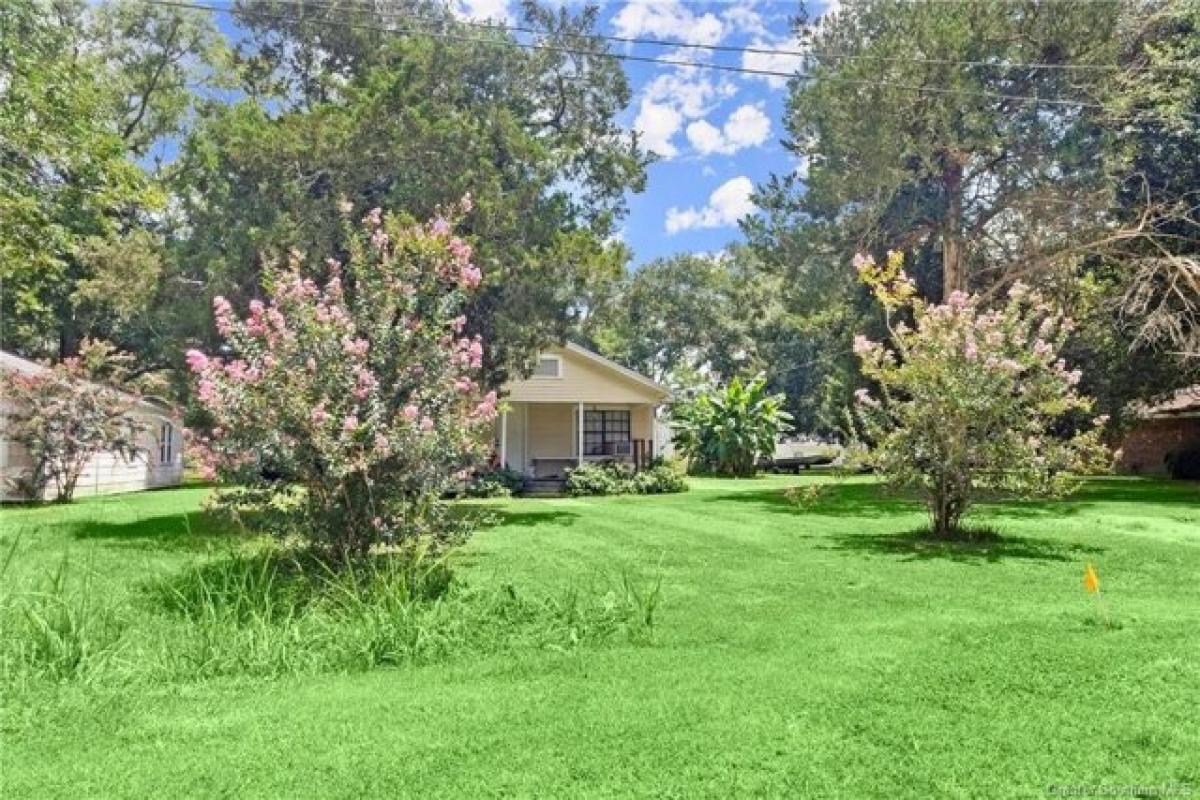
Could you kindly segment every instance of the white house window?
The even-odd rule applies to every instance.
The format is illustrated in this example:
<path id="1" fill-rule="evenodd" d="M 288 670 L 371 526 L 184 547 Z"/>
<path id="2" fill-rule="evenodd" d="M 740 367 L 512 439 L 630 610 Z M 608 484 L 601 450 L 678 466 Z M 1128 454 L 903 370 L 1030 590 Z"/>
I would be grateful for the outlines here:
<path id="1" fill-rule="evenodd" d="M 168 422 L 163 422 L 160 429 L 159 444 L 159 455 L 161 464 L 169 464 L 173 462 L 173 426 Z"/>
<path id="2" fill-rule="evenodd" d="M 562 375 L 562 362 L 560 357 L 551 355 L 544 355 L 539 357 L 537 364 L 533 372 L 533 377 L 548 378 L 560 378 Z"/>

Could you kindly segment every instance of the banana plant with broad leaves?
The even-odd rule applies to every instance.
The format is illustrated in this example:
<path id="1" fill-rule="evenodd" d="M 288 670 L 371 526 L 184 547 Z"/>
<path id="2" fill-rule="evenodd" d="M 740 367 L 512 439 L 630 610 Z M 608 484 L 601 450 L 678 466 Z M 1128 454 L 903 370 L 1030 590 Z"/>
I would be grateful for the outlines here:
<path id="1" fill-rule="evenodd" d="M 758 460 L 773 453 L 779 437 L 791 430 L 792 416 L 783 408 L 784 395 L 768 393 L 765 377 L 757 377 L 746 382 L 736 377 L 729 384 L 701 393 L 693 399 L 676 405 L 672 411 L 673 440 L 680 452 L 687 457 L 692 471 L 726 476 L 749 477 L 754 475 Z"/>

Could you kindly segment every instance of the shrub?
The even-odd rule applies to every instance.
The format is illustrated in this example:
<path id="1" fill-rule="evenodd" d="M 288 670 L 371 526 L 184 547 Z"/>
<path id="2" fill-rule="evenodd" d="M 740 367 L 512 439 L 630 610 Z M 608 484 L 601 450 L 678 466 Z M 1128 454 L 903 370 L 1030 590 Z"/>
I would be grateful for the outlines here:
<path id="1" fill-rule="evenodd" d="M 736 378 L 727 386 L 702 393 L 693 400 L 676 405 L 672 412 L 675 444 L 689 460 L 693 470 L 721 475 L 740 477 L 754 476 L 758 459 L 773 455 L 778 437 L 791 430 L 791 415 L 783 410 L 783 396 L 767 393 L 765 378 L 759 377 L 744 383 Z"/>
<path id="2" fill-rule="evenodd" d="M 209 471 L 232 487 L 218 493 L 219 505 L 282 536 L 293 534 L 342 558 L 364 555 L 373 544 L 399 542 L 426 535 L 445 537 L 448 517 L 439 499 L 483 459 L 489 425 L 496 412 L 495 392 L 483 395 L 477 380 L 483 357 L 482 341 L 463 336 L 465 294 L 480 284 L 480 272 L 471 262 L 471 247 L 451 233 L 450 223 L 440 218 L 427 225 L 411 225 L 374 209 L 359 228 L 347 225 L 348 263 L 327 259 L 323 287 L 302 275 L 298 257 L 268 272 L 268 302 L 251 301 L 246 319 L 235 318 L 231 305 L 219 296 L 214 302 L 217 327 L 227 344 L 220 358 L 190 350 L 187 361 L 198 378 L 197 397 L 213 421 L 210 431 L 194 437 Z"/>
<path id="3" fill-rule="evenodd" d="M 28 500 L 42 500 L 52 483 L 57 502 L 71 502 L 81 474 L 90 460 L 101 452 L 112 452 L 129 461 L 140 453 L 136 440 L 145 428 L 131 412 L 139 400 L 131 391 L 120 391 L 110 384 L 123 382 L 131 357 L 118 353 L 107 343 L 85 339 L 79 356 L 34 374 L 4 371 L 0 378 L 4 396 L 13 409 L 5 415 L 4 436 L 24 447 L 32 463 L 30 469 L 10 480 L 15 488 Z"/>
<path id="4" fill-rule="evenodd" d="M 682 492 L 688 489 L 685 479 L 677 468 L 659 461 L 636 473 L 631 465 L 621 462 L 586 463 L 569 471 L 565 487 L 568 494 L 575 496 L 594 496 L 628 494 L 657 494 Z"/>
<path id="5" fill-rule="evenodd" d="M 1107 452 L 1099 440 L 1101 417 L 1094 426 L 1072 432 L 1072 424 L 1089 414 L 1092 402 L 1075 391 L 1081 375 L 1057 356 L 1072 323 L 1019 283 L 1012 287 L 1005 305 L 984 311 L 978 299 L 956 291 L 945 305 L 929 305 L 916 298 L 913 283 L 903 274 L 903 256 L 893 252 L 882 266 L 863 256 L 855 259 L 861 276 L 887 311 L 891 348 L 858 336 L 853 344 L 865 375 L 879 386 L 879 398 L 862 388 L 857 392 L 856 417 L 870 445 L 869 459 L 892 487 L 917 491 L 927 503 L 936 536 L 958 534 L 963 515 L 981 494 L 1022 497 L 1059 495 L 1073 487 L 1068 471 L 1099 471 L 1107 462 Z M 899 312 L 911 312 L 915 328 L 892 319 Z"/>
<path id="6" fill-rule="evenodd" d="M 636 473 L 630 481 L 632 491 L 639 494 L 658 494 L 686 492 L 688 488 L 685 478 L 678 470 L 668 464 L 657 464 Z"/>
<path id="7" fill-rule="evenodd" d="M 466 494 L 471 497 L 482 498 L 491 498 L 508 497 L 521 491 L 524 485 L 524 477 L 520 472 L 507 468 L 499 468 L 476 473 L 466 487 Z"/>
<path id="8" fill-rule="evenodd" d="M 632 492 L 631 481 L 634 472 L 629 465 L 619 462 L 606 462 L 604 463 L 586 463 L 569 470 L 565 486 L 567 493 L 573 496 L 606 495 L 626 494 Z"/>
<path id="9" fill-rule="evenodd" d="M 1167 457 L 1167 467 L 1172 478 L 1182 480 L 1200 480 L 1200 447 L 1171 452 Z"/>
<path id="10" fill-rule="evenodd" d="M 784 498 L 796 511 L 807 511 L 811 510 L 821 503 L 831 488 L 831 484 L 825 483 L 809 483 L 803 485 L 790 487 L 784 490 Z"/>

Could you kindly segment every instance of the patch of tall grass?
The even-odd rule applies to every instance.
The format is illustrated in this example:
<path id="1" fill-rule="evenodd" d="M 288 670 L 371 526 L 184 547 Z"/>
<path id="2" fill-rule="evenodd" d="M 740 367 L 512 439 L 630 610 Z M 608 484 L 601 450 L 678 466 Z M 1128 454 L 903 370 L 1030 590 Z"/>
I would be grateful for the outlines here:
<path id="1" fill-rule="evenodd" d="M 255 553 L 233 553 L 149 582 L 130 596 L 109 592 L 87 571 L 64 558 L 57 568 L 30 586 L 0 589 L 0 670 L 8 681 L 186 681 L 222 676 L 268 677 L 325 671 L 351 671 L 452 659 L 468 654 L 491 654 L 528 648 L 569 650 L 622 637 L 635 644 L 651 641 L 660 586 L 645 587 L 628 575 L 600 590 L 569 589 L 556 596 L 522 593 L 510 585 L 482 588 L 459 582 L 446 559 L 421 548 L 382 555 L 356 565 L 335 567 L 306 555 L 271 547 Z"/>

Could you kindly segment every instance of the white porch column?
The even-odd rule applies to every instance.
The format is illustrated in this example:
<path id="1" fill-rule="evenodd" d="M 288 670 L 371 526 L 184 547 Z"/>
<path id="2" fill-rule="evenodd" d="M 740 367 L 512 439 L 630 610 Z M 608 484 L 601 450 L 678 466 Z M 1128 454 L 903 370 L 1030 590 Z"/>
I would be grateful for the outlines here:
<path id="1" fill-rule="evenodd" d="M 501 412 L 500 439 L 500 466 L 502 469 L 507 467 L 507 424 L 508 412 L 506 410 Z"/>
<path id="2" fill-rule="evenodd" d="M 584 458 L 584 406 L 583 402 L 579 402 L 577 408 L 578 417 L 577 418 L 577 465 L 582 466 Z"/>

